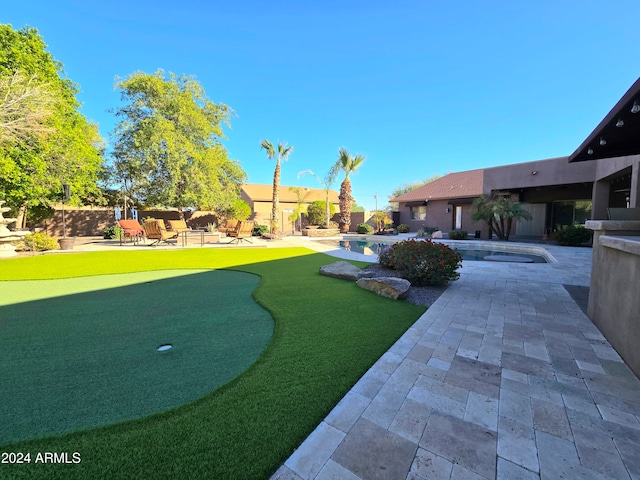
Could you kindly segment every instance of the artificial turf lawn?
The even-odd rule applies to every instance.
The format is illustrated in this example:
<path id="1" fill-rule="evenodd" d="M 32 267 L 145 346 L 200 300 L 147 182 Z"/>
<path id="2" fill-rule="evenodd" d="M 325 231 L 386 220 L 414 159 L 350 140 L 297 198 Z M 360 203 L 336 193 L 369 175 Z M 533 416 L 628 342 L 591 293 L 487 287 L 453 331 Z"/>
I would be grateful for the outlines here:
<path id="1" fill-rule="evenodd" d="M 260 280 L 258 276 L 242 272 L 218 270 L 176 270 L 144 272 L 63 279 L 7 282 L 0 303 L 13 302 L 1 309 L 0 363 L 4 397 L 11 400 L 0 403 L 0 444 L 132 420 L 179 406 L 199 398 L 228 382 L 253 364 L 270 340 L 275 326 L 271 315 L 253 300 L 252 295 Z M 172 349 L 159 352 L 157 347 L 171 343 Z"/>
<path id="2" fill-rule="evenodd" d="M 176 251 L 112 252 L 42 256 L 1 261 L 0 279 L 7 280 L 69 277 L 179 268 L 229 268 L 259 275 L 262 281 L 254 294 L 255 299 L 272 314 L 276 322 L 273 338 L 262 355 L 246 372 L 217 390 L 190 404 L 143 419 L 57 437 L 18 443 L 1 447 L 6 452 L 46 452 L 80 452 L 80 464 L 64 465 L 50 464 L 0 465 L 0 478 L 90 479 L 95 478 L 176 478 L 253 479 L 268 478 L 361 376 L 425 310 L 421 307 L 383 298 L 358 288 L 354 283 L 320 276 L 318 270 L 321 265 L 333 262 L 334 258 L 301 248 L 287 249 L 192 249 Z"/>

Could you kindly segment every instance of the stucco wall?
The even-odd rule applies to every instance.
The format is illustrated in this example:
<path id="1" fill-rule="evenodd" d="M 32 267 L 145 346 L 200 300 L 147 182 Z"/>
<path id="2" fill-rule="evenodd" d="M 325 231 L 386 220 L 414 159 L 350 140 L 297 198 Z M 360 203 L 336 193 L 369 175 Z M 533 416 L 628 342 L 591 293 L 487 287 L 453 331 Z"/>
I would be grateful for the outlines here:
<path id="1" fill-rule="evenodd" d="M 595 177 L 597 165 L 596 161 L 569 163 L 567 156 L 558 158 L 541 160 L 507 165 L 485 169 L 483 191 L 489 193 L 494 190 L 540 187 L 552 185 L 573 184 L 585 182 L 593 182 Z"/>
<path id="2" fill-rule="evenodd" d="M 426 220 L 411 220 L 410 215 L 410 207 L 400 203 L 399 211 L 400 213 L 400 223 L 409 225 L 411 232 L 415 232 L 424 227 L 428 227 L 437 228 L 446 233 L 450 232 L 454 227 L 455 205 L 449 204 L 449 200 L 430 200 L 426 206 Z M 462 204 L 462 229 L 472 234 L 477 230 L 482 230 L 482 224 L 472 221 L 472 204 Z"/>
<path id="3" fill-rule="evenodd" d="M 636 375 L 640 377 L 640 296 L 637 289 L 640 284 L 640 221 L 628 222 L 600 221 L 589 221 L 586 226 L 594 230 L 593 257 L 588 313 L 591 319 Z"/>

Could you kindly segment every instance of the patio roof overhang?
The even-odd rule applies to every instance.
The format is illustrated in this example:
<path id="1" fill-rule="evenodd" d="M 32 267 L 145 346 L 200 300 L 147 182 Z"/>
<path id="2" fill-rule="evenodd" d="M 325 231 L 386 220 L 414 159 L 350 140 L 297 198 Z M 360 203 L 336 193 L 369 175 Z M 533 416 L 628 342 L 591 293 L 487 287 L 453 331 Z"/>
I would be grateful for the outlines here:
<path id="1" fill-rule="evenodd" d="M 640 153 L 640 77 L 624 95 L 594 130 L 569 158 L 569 162 L 575 162 L 634 155 Z"/>

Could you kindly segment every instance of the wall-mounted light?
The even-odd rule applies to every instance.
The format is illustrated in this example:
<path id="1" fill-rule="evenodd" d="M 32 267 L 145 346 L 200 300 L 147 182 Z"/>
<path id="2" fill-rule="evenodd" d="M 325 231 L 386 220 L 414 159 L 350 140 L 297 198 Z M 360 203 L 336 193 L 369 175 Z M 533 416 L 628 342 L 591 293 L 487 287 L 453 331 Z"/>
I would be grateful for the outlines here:
<path id="1" fill-rule="evenodd" d="M 607 142 L 606 141 L 603 137 L 601 137 L 599 143 L 602 146 L 606 145 Z"/>
<path id="2" fill-rule="evenodd" d="M 622 118 L 620 118 L 616 123 L 616 127 L 620 128 L 620 127 L 624 126 L 624 122 Z"/>
<path id="3" fill-rule="evenodd" d="M 445 211 L 445 213 L 450 213 L 450 208 L 446 208 Z"/>
<path id="4" fill-rule="evenodd" d="M 587 154 L 591 155 L 593 154 L 593 150 L 594 149 L 590 148 L 587 150 Z"/>
<path id="5" fill-rule="evenodd" d="M 633 114 L 640 112 L 640 106 L 636 100 L 633 105 L 631 109 L 631 113 L 635 113 Z"/>
<path id="6" fill-rule="evenodd" d="M 538 172 L 535 170 L 534 169 L 531 173 L 531 175 L 537 175 Z"/>

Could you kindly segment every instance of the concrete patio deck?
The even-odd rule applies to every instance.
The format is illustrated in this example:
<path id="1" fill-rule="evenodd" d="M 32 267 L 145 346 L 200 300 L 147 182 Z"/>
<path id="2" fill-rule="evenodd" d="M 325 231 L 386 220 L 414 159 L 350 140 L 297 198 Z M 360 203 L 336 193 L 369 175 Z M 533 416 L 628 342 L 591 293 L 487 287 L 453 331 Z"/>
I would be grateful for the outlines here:
<path id="1" fill-rule="evenodd" d="M 370 369 L 273 476 L 272 480 L 483 479 L 640 479 L 640 383 L 562 285 L 589 286 L 591 249 L 545 246 L 558 262 L 550 264 L 504 264 L 485 262 L 464 262 L 460 277 Z M 334 252 L 341 258 L 356 258 L 342 252 Z"/>

